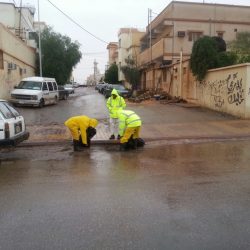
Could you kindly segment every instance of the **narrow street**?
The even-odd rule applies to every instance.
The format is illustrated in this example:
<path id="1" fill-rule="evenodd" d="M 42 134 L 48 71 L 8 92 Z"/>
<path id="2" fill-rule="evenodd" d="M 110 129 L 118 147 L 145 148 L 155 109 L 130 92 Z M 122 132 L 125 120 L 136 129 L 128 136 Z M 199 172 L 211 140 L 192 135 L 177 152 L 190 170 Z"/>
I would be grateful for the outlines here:
<path id="1" fill-rule="evenodd" d="M 142 249 L 248 249 L 250 245 L 249 231 L 250 233 L 250 202 L 250 140 L 237 141 L 177 144 L 162 140 L 148 142 L 145 148 L 127 152 L 120 152 L 117 145 L 95 145 L 83 152 L 73 153 L 71 143 L 59 144 L 54 146 L 20 147 L 13 149 L 4 149 L 0 151 L 0 249 Z M 60 124 L 71 115 L 82 114 L 92 115 L 104 121 L 109 118 L 104 106 L 105 100 L 102 96 L 90 89 L 79 89 L 75 95 L 57 105 L 46 107 L 42 109 L 19 108 L 20 112 L 24 115 L 29 125 L 36 124 Z M 167 122 L 171 117 L 163 117 L 164 109 L 172 109 L 175 114 L 169 122 L 180 122 L 188 119 L 214 121 L 226 121 L 232 118 L 205 110 L 187 110 L 175 106 L 167 107 L 163 106 L 161 112 L 161 122 Z M 146 110 L 157 117 L 150 104 L 130 105 L 130 108 L 135 108 L 145 121 L 145 125 L 152 122 Z"/>

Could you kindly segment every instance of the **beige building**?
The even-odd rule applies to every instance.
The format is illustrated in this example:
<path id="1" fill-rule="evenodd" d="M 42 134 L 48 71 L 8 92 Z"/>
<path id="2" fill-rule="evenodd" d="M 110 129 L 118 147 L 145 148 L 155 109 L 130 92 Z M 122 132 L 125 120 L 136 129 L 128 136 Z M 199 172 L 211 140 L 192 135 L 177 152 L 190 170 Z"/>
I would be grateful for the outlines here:
<path id="1" fill-rule="evenodd" d="M 219 4 L 180 2 L 173 1 L 147 26 L 147 33 L 141 38 L 141 52 L 138 60 L 142 75 L 141 82 L 141 88 L 162 88 L 168 91 L 168 87 L 174 76 L 174 72 L 170 69 L 170 65 L 189 58 L 191 54 L 193 43 L 199 38 L 204 35 L 211 36 L 220 36 L 227 42 L 235 39 L 237 32 L 250 31 L 250 6 L 242 6 Z"/>
<path id="2" fill-rule="evenodd" d="M 33 26 L 35 9 L 30 6 L 20 8 L 11 3 L 0 3 L 0 98 L 9 99 L 11 90 L 17 85 L 22 78 L 36 75 L 35 74 L 35 67 L 36 45 L 33 34 L 34 32 Z"/>
<path id="3" fill-rule="evenodd" d="M 11 90 L 17 85 L 22 78 L 35 75 L 35 49 L 26 45 L 21 39 L 17 37 L 10 31 L 4 25 L 0 24 L 0 98 L 5 99 L 9 99 Z"/>
<path id="4" fill-rule="evenodd" d="M 107 47 L 109 58 L 108 63 L 108 67 L 113 64 L 116 63 L 114 64 L 118 64 L 118 42 L 110 42 Z"/>
<path id="5" fill-rule="evenodd" d="M 139 30 L 135 28 L 121 28 L 118 33 L 118 80 L 121 81 L 125 81 L 125 79 L 121 69 L 122 66 L 126 66 L 128 62 L 128 60 L 133 60 L 137 66 L 138 56 L 140 52 L 140 41 L 145 32 Z"/>

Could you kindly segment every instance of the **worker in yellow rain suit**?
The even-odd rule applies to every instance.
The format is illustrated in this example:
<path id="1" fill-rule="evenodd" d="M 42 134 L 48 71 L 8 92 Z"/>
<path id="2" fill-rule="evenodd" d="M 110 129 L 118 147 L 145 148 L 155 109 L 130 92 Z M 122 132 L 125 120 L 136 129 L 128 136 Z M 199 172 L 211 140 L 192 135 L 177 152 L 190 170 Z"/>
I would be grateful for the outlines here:
<path id="1" fill-rule="evenodd" d="M 113 89 L 111 93 L 111 97 L 108 98 L 106 105 L 109 111 L 110 119 L 110 125 L 111 135 L 109 139 L 115 139 L 116 133 L 117 135 L 117 139 L 120 139 L 120 137 L 118 133 L 118 128 L 119 124 L 118 117 L 118 112 L 122 110 L 127 106 L 123 97 L 119 95 L 116 89 Z"/>
<path id="2" fill-rule="evenodd" d="M 119 112 L 118 111 L 119 127 L 120 143 L 120 150 L 124 150 L 129 149 L 129 140 L 133 140 L 133 148 L 137 148 L 136 142 L 139 137 L 142 122 L 140 118 L 134 111 L 128 110 L 123 110 Z"/>
<path id="3" fill-rule="evenodd" d="M 74 151 L 82 151 L 84 146 L 90 147 L 90 139 L 96 134 L 96 130 L 95 128 L 99 122 L 95 119 L 91 118 L 87 116 L 81 115 L 83 116 L 75 116 L 70 118 L 64 123 L 69 129 L 73 138 L 73 143 Z"/>

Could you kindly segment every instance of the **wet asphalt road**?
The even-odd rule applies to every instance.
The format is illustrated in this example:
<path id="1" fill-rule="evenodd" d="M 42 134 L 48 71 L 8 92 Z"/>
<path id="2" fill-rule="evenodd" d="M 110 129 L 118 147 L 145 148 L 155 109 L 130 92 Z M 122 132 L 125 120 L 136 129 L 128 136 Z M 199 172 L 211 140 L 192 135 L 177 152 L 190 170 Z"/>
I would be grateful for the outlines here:
<path id="1" fill-rule="evenodd" d="M 250 153 L 250 141 L 238 142 L 179 145 L 152 143 L 137 151 L 127 152 L 121 152 L 114 146 L 105 147 L 95 146 L 85 152 L 73 153 L 70 145 L 54 147 L 18 148 L 11 151 L 5 150 L 1 151 L 0 178 L 0 249 L 189 249 L 249 249 L 250 245 Z"/>
<path id="2" fill-rule="evenodd" d="M 250 153 L 250 141 L 194 144 L 176 144 L 162 141 L 148 143 L 143 150 L 128 152 L 120 152 L 116 146 L 95 146 L 83 152 L 73 154 L 71 145 L 32 147 L 22 147 L 0 150 L 0 250 L 24 249 L 164 249 L 250 249 Z M 69 116 L 84 114 L 103 120 L 108 118 L 104 97 L 89 89 L 80 89 L 66 101 L 60 101 L 58 105 L 53 105 L 42 109 L 18 108 L 24 116 L 27 124 L 62 124 Z M 224 115 L 201 109 L 187 111 L 171 105 L 159 107 L 153 105 L 149 112 L 146 104 L 132 105 L 130 106 L 143 117 L 144 123 L 149 123 L 156 120 L 160 122 L 180 122 L 190 119 L 194 121 L 228 119 Z M 169 116 L 164 115 L 167 108 Z"/>

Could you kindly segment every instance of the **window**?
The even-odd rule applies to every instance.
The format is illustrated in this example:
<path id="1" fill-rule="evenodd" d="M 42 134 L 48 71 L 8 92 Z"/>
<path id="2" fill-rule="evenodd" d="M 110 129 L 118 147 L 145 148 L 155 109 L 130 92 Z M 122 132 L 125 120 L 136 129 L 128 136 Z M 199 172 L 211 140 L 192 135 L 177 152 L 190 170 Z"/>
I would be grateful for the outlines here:
<path id="1" fill-rule="evenodd" d="M 46 82 L 43 82 L 43 86 L 42 90 L 48 90 L 48 87 Z"/>
<path id="2" fill-rule="evenodd" d="M 192 41 L 195 42 L 196 41 L 203 36 L 203 33 L 201 32 L 192 32 L 192 31 L 188 33 L 188 41 Z"/>
<path id="3" fill-rule="evenodd" d="M 163 69 L 163 73 L 162 71 L 163 75 L 163 81 L 166 82 L 167 78 L 167 73 L 166 69 Z"/>
<path id="4" fill-rule="evenodd" d="M 4 69 L 3 55 L 3 51 L 1 49 L 0 51 L 0 69 Z"/>
<path id="5" fill-rule="evenodd" d="M 48 82 L 47 84 L 48 84 L 49 91 L 53 91 L 53 87 L 52 82 Z"/>
<path id="6" fill-rule="evenodd" d="M 217 31 L 216 34 L 217 32 L 217 36 L 223 38 L 224 32 L 222 31 Z"/>
<path id="7" fill-rule="evenodd" d="M 53 82 L 54 91 L 55 90 L 57 90 L 57 86 L 55 82 Z"/>

